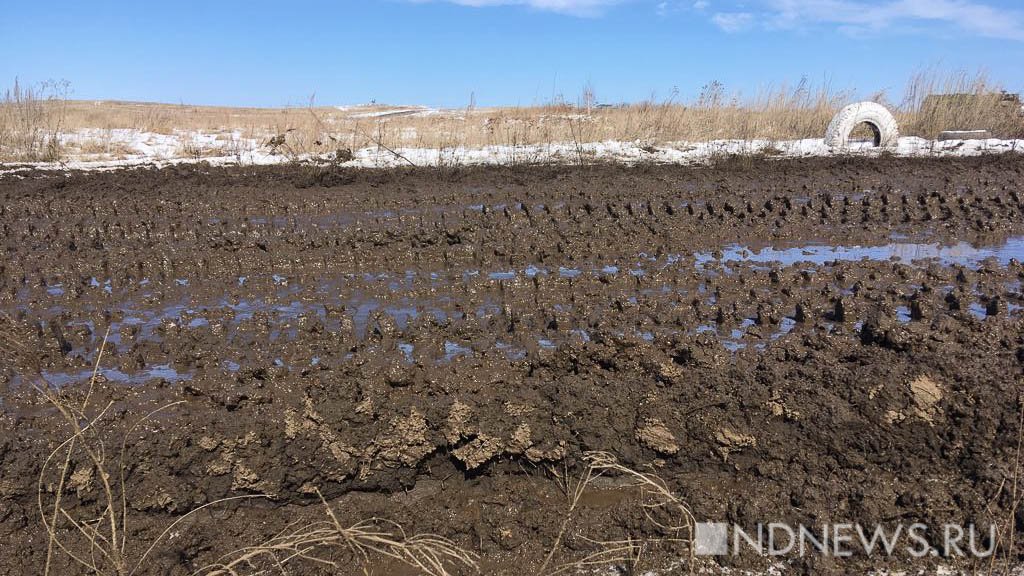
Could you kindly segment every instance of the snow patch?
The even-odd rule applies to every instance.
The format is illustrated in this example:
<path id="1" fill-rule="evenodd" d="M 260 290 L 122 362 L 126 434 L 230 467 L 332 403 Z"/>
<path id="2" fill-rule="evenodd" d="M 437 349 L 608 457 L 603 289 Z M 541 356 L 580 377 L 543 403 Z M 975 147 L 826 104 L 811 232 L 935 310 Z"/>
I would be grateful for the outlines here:
<path id="1" fill-rule="evenodd" d="M 349 118 L 383 118 L 399 116 L 429 116 L 439 114 L 440 110 L 424 107 L 409 107 L 407 108 L 389 108 L 389 109 L 349 114 Z"/>
<path id="2" fill-rule="evenodd" d="M 374 146 L 355 151 L 351 160 L 342 164 L 347 167 L 384 168 L 413 165 L 428 166 L 567 164 L 607 161 L 627 164 L 648 163 L 688 165 L 704 164 L 732 156 L 760 156 L 766 158 L 797 158 L 848 155 L 871 157 L 886 154 L 904 157 L 959 157 L 1024 151 L 1024 139 L 1012 140 L 991 139 L 934 141 L 915 137 L 902 137 L 894 149 L 885 150 L 873 147 L 870 143 L 854 143 L 846 150 L 838 152 L 828 147 L 822 139 L 778 141 L 760 140 L 721 140 L 706 142 L 676 142 L 652 146 L 641 142 L 606 141 L 576 144 L 569 142 L 516 146 L 491 146 L 479 148 L 397 148 L 392 151 Z M 244 138 L 240 132 L 205 133 L 176 131 L 172 135 L 121 129 L 107 130 L 92 129 L 60 135 L 61 142 L 71 150 L 99 142 L 128 151 L 121 158 L 113 159 L 102 153 L 78 153 L 65 162 L 11 164 L 0 166 L 0 174 L 32 169 L 73 170 L 104 170 L 143 165 L 162 166 L 187 163 L 206 162 L 212 165 L 263 165 L 285 163 L 296 158 L 273 153 L 254 138 Z M 297 159 L 331 161 L 328 155 L 319 158 L 306 155 Z"/>

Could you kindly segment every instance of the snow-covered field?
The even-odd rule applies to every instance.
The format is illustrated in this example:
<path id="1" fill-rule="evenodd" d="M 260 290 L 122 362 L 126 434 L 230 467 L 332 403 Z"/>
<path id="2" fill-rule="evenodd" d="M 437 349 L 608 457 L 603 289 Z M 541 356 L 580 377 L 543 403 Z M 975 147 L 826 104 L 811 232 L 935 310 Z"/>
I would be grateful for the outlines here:
<path id="1" fill-rule="evenodd" d="M 865 143 L 855 144 L 842 152 L 827 148 L 822 138 L 784 141 L 750 140 L 722 140 L 706 142 L 675 142 L 653 146 L 642 142 L 605 141 L 576 144 L 567 142 L 536 145 L 434 148 L 396 148 L 370 147 L 354 151 L 352 159 L 341 164 L 348 167 L 383 168 L 414 165 L 428 166 L 511 165 L 554 163 L 568 164 L 604 161 L 634 164 L 643 162 L 688 165 L 705 163 L 733 155 L 763 156 L 769 158 L 791 158 L 837 155 L 875 155 L 886 153 L 909 157 L 940 156 L 970 156 L 1024 151 L 1024 139 L 1006 140 L 1001 139 L 933 141 L 915 137 L 903 137 L 895 148 L 884 151 Z M 205 133 L 177 131 L 170 135 L 124 129 L 104 130 L 90 129 L 61 135 L 61 142 L 69 152 L 68 160 L 61 162 L 9 164 L 0 166 L 0 173 L 34 169 L 69 170 L 104 170 L 143 165 L 163 166 L 172 164 L 206 162 L 212 165 L 269 165 L 301 160 L 329 160 L 328 156 L 318 158 L 308 155 L 294 156 L 272 151 L 264 142 L 242 136 L 240 132 Z"/>

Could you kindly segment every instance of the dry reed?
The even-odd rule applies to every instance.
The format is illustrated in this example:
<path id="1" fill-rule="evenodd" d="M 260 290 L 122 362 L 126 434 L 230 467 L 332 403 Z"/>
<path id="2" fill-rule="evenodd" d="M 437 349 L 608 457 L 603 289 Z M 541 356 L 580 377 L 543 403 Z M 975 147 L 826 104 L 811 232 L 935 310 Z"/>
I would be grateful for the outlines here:
<path id="1" fill-rule="evenodd" d="M 0 102 L 0 160 L 7 158 L 29 161 L 52 161 L 61 157 L 61 142 L 59 136 L 66 128 L 68 84 L 64 82 L 45 82 L 35 86 L 24 86 L 16 78 L 13 87 L 5 91 Z"/>
<path id="2" fill-rule="evenodd" d="M 61 98 L 26 97 L 24 88 L 14 90 L 0 108 L 0 160 L 34 160 L 50 158 L 61 151 L 40 149 L 39 142 L 53 142 L 54 126 L 64 131 L 127 129 L 164 134 L 211 133 L 265 145 L 275 142 L 277 152 L 294 157 L 370 148 L 398 156 L 402 148 L 436 149 L 443 164 L 456 162 L 458 149 L 503 146 L 514 150 L 554 143 L 576 143 L 576 162 L 584 161 L 580 142 L 629 141 L 651 146 L 673 142 L 699 142 L 715 140 L 788 140 L 821 137 L 833 113 L 856 97 L 853 92 L 835 89 L 830 83 L 815 85 L 805 79 L 795 85 L 767 88 L 751 96 L 730 92 L 719 81 L 707 84 L 689 101 L 682 101 L 675 90 L 668 98 L 614 106 L 597 105 L 593 88 L 586 88 L 578 103 L 567 103 L 561 98 L 542 106 L 436 110 L 374 106 L 347 108 L 317 106 L 312 100 L 304 106 L 277 108 L 238 108 L 122 102 L 69 101 Z M 1024 137 L 1020 103 L 1005 93 L 983 73 L 924 71 L 911 77 L 901 102 L 889 103 L 884 92 L 870 97 L 886 104 L 897 114 L 903 135 L 935 138 L 941 130 L 983 129 L 998 137 Z M 33 135 L 19 140 L 9 136 L 13 117 L 21 118 L 17 133 Z M 182 150 L 187 156 L 206 157 L 213 152 L 192 149 Z M 512 155 L 512 163 L 530 162 L 526 153 Z"/>

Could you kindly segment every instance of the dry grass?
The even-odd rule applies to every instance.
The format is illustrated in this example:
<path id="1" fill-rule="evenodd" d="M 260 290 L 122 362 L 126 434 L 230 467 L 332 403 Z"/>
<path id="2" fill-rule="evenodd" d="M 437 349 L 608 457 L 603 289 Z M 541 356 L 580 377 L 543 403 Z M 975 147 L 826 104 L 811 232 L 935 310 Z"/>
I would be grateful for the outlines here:
<path id="1" fill-rule="evenodd" d="M 35 86 L 23 86 L 16 78 L 13 87 L 5 91 L 0 102 L 0 160 L 7 158 L 29 161 L 52 161 L 60 158 L 61 154 L 60 140 L 56 137 L 66 128 L 68 83 L 64 82 L 48 82 Z"/>
<path id="2" fill-rule="evenodd" d="M 437 149 L 441 165 L 457 162 L 456 149 L 490 146 L 520 147 L 569 142 L 628 141 L 651 145 L 682 141 L 697 142 L 727 139 L 773 141 L 821 137 L 834 112 L 855 98 L 855 94 L 804 80 L 793 86 L 780 85 L 751 96 L 730 92 L 720 82 L 707 83 L 691 101 L 680 101 L 677 92 L 664 99 L 610 107 L 596 106 L 593 89 L 587 89 L 576 104 L 561 99 L 543 106 L 440 110 L 371 106 L 344 109 L 317 105 L 312 101 L 304 106 L 277 108 L 239 108 L 122 102 L 68 101 L 40 91 L 14 90 L 0 106 L 0 160 L 36 160 L 57 157 L 62 151 L 45 147 L 57 131 L 130 129 L 161 134 L 200 133 L 217 134 L 247 143 L 244 147 L 275 145 L 277 152 L 295 157 L 369 148 L 397 154 L 399 148 Z M 1018 106 L 1002 98 L 1001 88 L 981 73 L 927 71 L 913 75 L 900 102 L 890 102 L 884 92 L 871 96 L 896 110 L 903 134 L 933 138 L 944 129 L 984 129 L 999 137 L 1024 137 L 1024 126 Z M 212 152 L 182 146 L 185 157 L 205 157 Z M 951 98 L 928 98 L 937 94 L 958 94 Z"/>
<path id="3" fill-rule="evenodd" d="M 400 525 L 386 520 L 374 518 L 348 526 L 342 524 L 330 506 L 319 492 L 328 520 L 308 523 L 296 521 L 279 534 L 264 543 L 233 552 L 194 573 L 209 576 L 233 576 L 243 573 L 273 573 L 288 574 L 288 566 L 299 561 L 339 570 L 352 565 L 349 561 L 339 562 L 332 558 L 339 551 L 358 562 L 364 573 L 368 574 L 373 557 L 387 558 L 409 566 L 428 576 L 450 576 L 449 568 L 453 565 L 461 565 L 478 573 L 475 555 L 461 549 L 451 541 L 437 535 L 425 534 L 406 536 Z"/>
<path id="4" fill-rule="evenodd" d="M 936 137 L 944 130 L 985 130 L 998 137 L 1024 137 L 1024 121 L 1021 114 L 1021 101 L 1002 91 L 1001 87 L 992 83 L 983 72 L 972 74 L 961 72 L 943 74 L 933 70 L 916 73 L 909 81 L 897 117 L 901 126 L 901 132 L 931 139 Z"/>
<path id="5" fill-rule="evenodd" d="M 627 567 L 629 573 L 636 573 L 645 553 L 656 548 L 669 549 L 681 558 L 688 558 L 691 573 L 694 565 L 694 539 L 695 520 L 689 508 L 670 490 L 665 482 L 655 474 L 636 471 L 620 464 L 614 456 L 605 452 L 588 452 L 584 457 L 587 465 L 579 478 L 571 479 L 567 473 L 562 477 L 569 505 L 557 536 L 538 572 L 545 576 L 553 576 L 604 567 Z M 569 527 L 576 518 L 583 495 L 589 489 L 593 489 L 596 480 L 607 475 L 620 476 L 626 480 L 618 488 L 640 490 L 639 504 L 647 521 L 661 536 L 655 537 L 629 536 L 623 540 L 605 541 L 580 536 L 595 551 L 557 565 L 552 564 L 555 557 L 564 551 L 563 542 Z"/>

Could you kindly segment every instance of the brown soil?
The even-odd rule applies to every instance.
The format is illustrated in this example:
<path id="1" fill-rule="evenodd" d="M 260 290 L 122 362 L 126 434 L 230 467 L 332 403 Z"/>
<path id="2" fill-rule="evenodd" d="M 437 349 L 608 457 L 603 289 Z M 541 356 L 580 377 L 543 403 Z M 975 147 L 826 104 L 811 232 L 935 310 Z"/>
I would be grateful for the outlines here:
<path id="1" fill-rule="evenodd" d="M 127 438 L 123 467 L 128 507 L 125 556 L 136 560 L 178 516 L 219 498 L 258 494 L 267 498 L 219 503 L 187 518 L 159 541 L 138 574 L 190 574 L 232 550 L 264 541 L 298 519 L 325 519 L 318 489 L 344 524 L 378 516 L 400 523 L 408 533 L 438 533 L 479 556 L 482 574 L 537 574 L 570 507 L 561 478 L 578 476 L 586 451 L 606 451 L 633 469 L 655 473 L 702 520 L 738 523 L 978 524 L 1024 531 L 1024 507 L 1015 506 L 1023 354 L 1020 237 L 1024 232 L 1024 158 L 1015 156 L 955 160 L 837 159 L 726 162 L 710 168 L 620 167 L 362 171 L 310 167 L 238 168 L 183 167 L 103 173 L 33 174 L 1 178 L 3 356 L 0 384 L 0 573 L 40 573 L 48 552 L 36 487 L 44 460 L 72 431 L 36 387 L 45 386 L 80 404 L 106 330 L 111 330 L 85 419 L 103 414 L 85 440 L 100 445 L 117 485 L 122 439 Z M 548 569 L 595 551 L 593 540 L 656 539 L 666 535 L 643 515 L 640 496 L 611 475 L 585 494 Z M 810 557 L 784 559 L 790 573 L 845 574 L 870 568 L 990 567 L 964 558 Z M 77 519 L 103 516 L 102 477 L 77 450 L 64 480 L 63 505 Z M 815 262 L 815 245 L 883 246 L 895 243 L 955 247 L 930 260 L 890 259 Z M 633 571 L 686 572 L 688 562 L 677 545 L 650 546 Z M 363 574 L 346 549 L 329 552 L 341 569 L 295 560 L 289 574 Z M 805 262 L 761 262 L 732 247 L 807 248 Z M 769 559 L 748 555 L 699 560 L 698 567 L 766 568 Z M 52 509 L 63 451 L 43 474 L 42 503 Z M 69 522 L 59 522 L 57 536 L 85 558 L 90 552 Z M 51 574 L 89 573 L 58 550 Z M 371 573 L 412 574 L 398 563 L 370 558 Z M 1024 560 L 1019 534 L 1015 551 L 1001 546 L 999 564 Z M 147 413 L 176 400 L 181 402 L 133 428 Z M 1004 248 L 975 255 L 964 246 Z"/>

